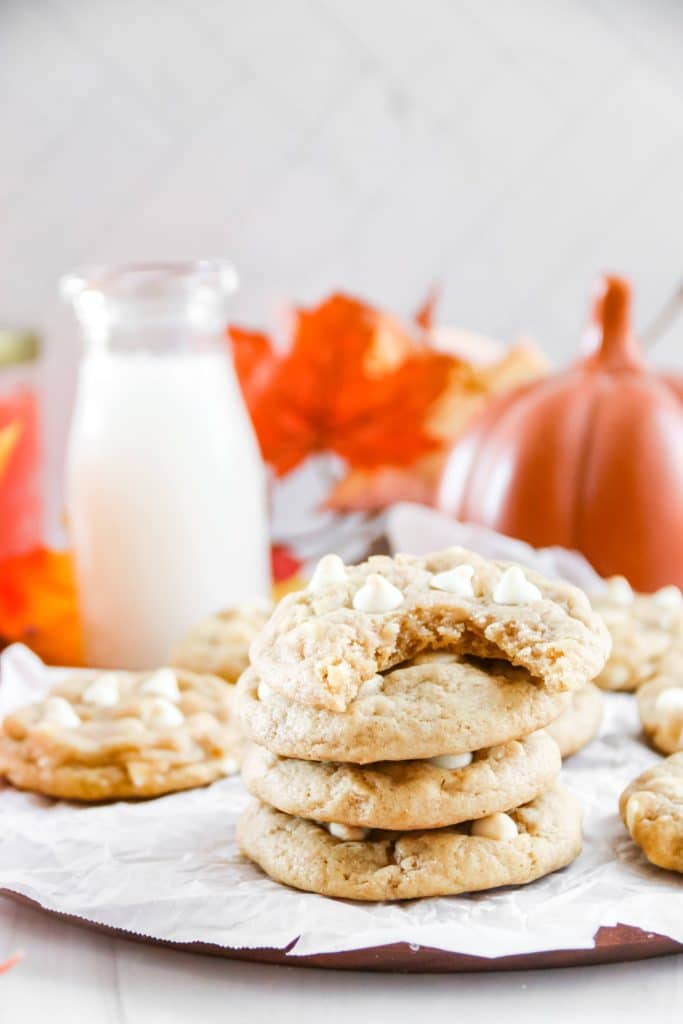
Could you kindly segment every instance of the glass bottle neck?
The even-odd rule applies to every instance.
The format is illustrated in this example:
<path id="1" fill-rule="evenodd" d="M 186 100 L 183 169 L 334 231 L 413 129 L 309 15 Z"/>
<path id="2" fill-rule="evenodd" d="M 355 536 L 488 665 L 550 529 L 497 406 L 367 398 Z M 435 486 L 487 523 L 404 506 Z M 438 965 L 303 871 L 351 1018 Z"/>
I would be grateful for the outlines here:
<path id="1" fill-rule="evenodd" d="M 190 264 L 146 264 L 129 266 L 96 268 L 70 275 L 62 281 L 62 292 L 72 303 L 85 337 L 88 352 L 130 353 L 140 351 L 152 354 L 180 354 L 215 350 L 223 344 L 227 312 L 227 299 L 236 288 L 236 275 L 231 266 L 220 261 Z"/>

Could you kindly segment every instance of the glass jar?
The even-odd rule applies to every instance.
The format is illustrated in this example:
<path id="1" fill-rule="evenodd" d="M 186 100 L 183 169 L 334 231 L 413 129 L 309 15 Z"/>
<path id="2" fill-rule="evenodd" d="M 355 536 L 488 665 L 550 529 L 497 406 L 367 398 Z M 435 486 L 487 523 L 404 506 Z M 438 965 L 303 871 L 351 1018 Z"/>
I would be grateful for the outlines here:
<path id="1" fill-rule="evenodd" d="M 0 329 L 0 560 L 27 552 L 41 544 L 42 521 L 41 451 L 37 371 L 39 351 L 38 337 L 32 332 L 12 329 Z"/>
<path id="2" fill-rule="evenodd" d="M 265 475 L 255 436 L 235 376 L 225 336 L 226 303 L 236 286 L 235 272 L 226 262 L 147 264 L 94 268 L 69 275 L 62 281 L 62 292 L 72 303 L 86 340 L 69 443 L 67 475 L 67 515 L 75 556 L 87 661 L 92 666 L 140 669 L 163 664 L 172 645 L 199 619 L 237 602 L 265 599 L 270 587 Z"/>

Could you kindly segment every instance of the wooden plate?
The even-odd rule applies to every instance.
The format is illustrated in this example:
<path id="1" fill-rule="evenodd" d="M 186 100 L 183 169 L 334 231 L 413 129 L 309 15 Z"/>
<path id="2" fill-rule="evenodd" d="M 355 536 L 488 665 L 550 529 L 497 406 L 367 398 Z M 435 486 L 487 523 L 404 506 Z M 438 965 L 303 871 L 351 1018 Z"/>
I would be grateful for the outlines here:
<path id="1" fill-rule="evenodd" d="M 569 949 L 544 951 L 493 958 L 473 956 L 404 943 L 332 953 L 300 956 L 287 956 L 294 943 L 285 949 L 263 948 L 231 949 L 206 943 L 177 943 L 145 937 L 70 915 L 44 910 L 57 918 L 104 933 L 166 948 L 239 960 L 296 967 L 315 967 L 327 969 L 427 973 L 448 973 L 535 969 L 551 967 L 568 967 L 637 960 L 683 952 L 683 945 L 667 937 L 620 924 L 614 927 L 602 928 L 596 933 L 594 946 L 588 949 Z M 38 903 L 10 890 L 0 890 L 2 894 L 39 909 L 44 909 Z"/>

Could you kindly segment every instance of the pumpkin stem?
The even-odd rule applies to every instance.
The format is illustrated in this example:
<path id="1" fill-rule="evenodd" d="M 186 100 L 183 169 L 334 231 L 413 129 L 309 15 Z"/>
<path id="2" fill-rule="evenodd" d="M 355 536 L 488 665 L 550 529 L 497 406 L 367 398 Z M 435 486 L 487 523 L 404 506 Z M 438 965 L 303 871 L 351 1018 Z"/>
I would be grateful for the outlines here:
<path id="1" fill-rule="evenodd" d="M 596 297 L 593 306 L 590 326 L 587 336 L 588 357 L 585 362 L 596 368 L 610 369 L 631 368 L 642 368 L 644 362 L 638 343 L 633 334 L 630 321 L 631 291 L 630 284 L 626 279 L 615 276 L 607 275 L 599 280 Z"/>

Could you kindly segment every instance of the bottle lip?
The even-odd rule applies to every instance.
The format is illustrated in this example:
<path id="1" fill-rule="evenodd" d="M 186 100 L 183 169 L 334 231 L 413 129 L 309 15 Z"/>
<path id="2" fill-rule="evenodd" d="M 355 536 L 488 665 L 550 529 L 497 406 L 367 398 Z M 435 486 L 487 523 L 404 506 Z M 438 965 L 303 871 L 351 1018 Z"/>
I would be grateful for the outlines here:
<path id="1" fill-rule="evenodd" d="M 182 347 L 193 339 L 196 345 L 201 337 L 206 343 L 210 336 L 217 341 L 225 327 L 229 300 L 237 288 L 237 274 L 233 265 L 225 260 L 213 259 L 193 261 L 140 262 L 115 265 L 100 265 L 78 269 L 62 278 L 60 286 L 62 297 L 71 305 L 91 352 L 100 350 L 127 351 L 147 345 L 158 351 Z"/>
<path id="2" fill-rule="evenodd" d="M 32 330 L 13 328 L 0 328 L 0 368 L 34 362 L 40 356 L 40 340 L 38 334 Z"/>
<path id="3" fill-rule="evenodd" d="M 130 299 L 152 297 L 174 287 L 211 286 L 226 297 L 238 290 L 239 280 L 235 267 L 230 261 L 222 259 L 201 259 L 199 260 L 135 262 L 119 264 L 97 264 L 78 267 L 61 278 L 59 284 L 60 294 L 65 301 L 74 302 L 85 292 L 101 293 L 110 298 Z"/>

